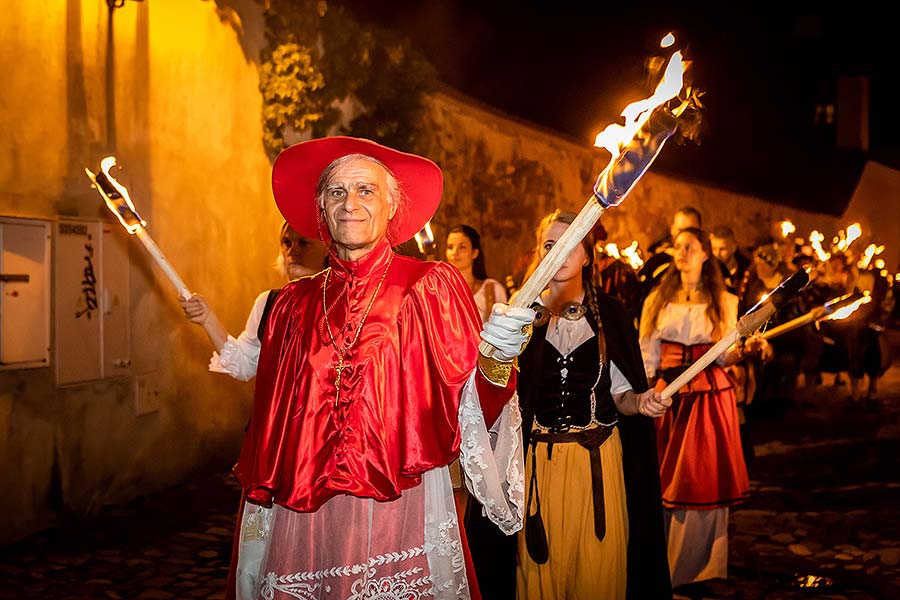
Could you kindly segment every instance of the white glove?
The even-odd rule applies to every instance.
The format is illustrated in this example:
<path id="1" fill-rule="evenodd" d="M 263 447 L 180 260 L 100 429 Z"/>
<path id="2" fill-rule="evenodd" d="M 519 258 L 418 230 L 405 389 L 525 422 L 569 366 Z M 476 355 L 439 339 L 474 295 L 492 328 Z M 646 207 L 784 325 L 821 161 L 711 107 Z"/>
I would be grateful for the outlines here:
<path id="1" fill-rule="evenodd" d="M 518 307 L 511 307 L 503 303 L 495 303 L 488 321 L 484 325 L 480 335 L 482 339 L 496 349 L 492 357 L 502 362 L 510 362 L 521 353 L 531 336 L 531 326 L 535 317 L 535 311 L 530 308 Z"/>

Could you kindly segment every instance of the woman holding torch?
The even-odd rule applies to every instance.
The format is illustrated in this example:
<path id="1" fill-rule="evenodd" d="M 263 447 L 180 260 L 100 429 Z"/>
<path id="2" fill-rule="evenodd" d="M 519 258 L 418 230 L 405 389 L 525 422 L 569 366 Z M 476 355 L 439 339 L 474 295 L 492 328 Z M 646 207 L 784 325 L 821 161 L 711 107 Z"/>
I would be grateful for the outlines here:
<path id="1" fill-rule="evenodd" d="M 667 569 L 653 425 L 649 418 L 664 414 L 667 404 L 655 390 L 648 390 L 633 322 L 619 300 L 598 290 L 593 280 L 593 241 L 589 234 L 571 253 L 533 306 L 537 314 L 532 340 L 519 358 L 520 372 L 518 389 L 523 415 L 522 429 L 526 444 L 526 526 L 518 542 L 517 597 L 521 599 L 580 598 L 672 598 Z M 576 215 L 557 211 L 544 218 L 537 230 L 537 244 L 530 274 L 571 224 Z"/>
<path id="2" fill-rule="evenodd" d="M 230 335 L 204 297 L 195 293 L 187 300 L 182 300 L 181 305 L 188 320 L 203 327 L 215 348 L 209 364 L 209 371 L 227 374 L 241 381 L 250 381 L 256 374 L 260 349 L 261 325 L 278 289 L 264 290 L 258 295 L 248 316 L 244 331 L 236 338 Z M 288 223 L 284 221 L 280 234 L 280 250 L 274 266 L 286 282 L 305 276 L 313 275 L 325 267 L 325 250 L 317 240 L 310 240 L 299 235 Z"/>
<path id="3" fill-rule="evenodd" d="M 727 534 L 729 506 L 743 500 L 749 494 L 749 481 L 742 451 L 734 386 L 723 368 L 740 360 L 746 352 L 761 350 L 766 341 L 754 339 L 750 343 L 734 345 L 674 395 L 671 407 L 656 423 L 658 451 L 670 570 L 673 587 L 726 576 L 728 551 Z M 647 375 L 660 390 L 700 357 L 737 322 L 738 298 L 727 291 L 720 271 L 714 261 L 708 235 L 698 228 L 690 227 L 677 234 L 674 241 L 674 268 L 668 270 L 644 303 L 640 324 L 640 343 Z"/>

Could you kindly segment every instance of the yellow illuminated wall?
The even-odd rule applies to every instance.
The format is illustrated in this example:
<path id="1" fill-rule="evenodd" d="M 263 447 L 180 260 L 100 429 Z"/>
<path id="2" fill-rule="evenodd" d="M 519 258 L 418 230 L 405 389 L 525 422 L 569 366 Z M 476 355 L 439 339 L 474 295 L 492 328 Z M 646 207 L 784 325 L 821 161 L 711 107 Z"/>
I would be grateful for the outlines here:
<path id="1" fill-rule="evenodd" d="M 113 70 L 108 70 L 108 8 L 105 0 L 53 0 L 5 3 L 0 21 L 0 65 L 5 76 L 0 100 L 0 217 L 107 219 L 111 217 L 84 174 L 84 167 L 96 168 L 101 156 L 114 152 L 122 167 L 118 178 L 127 185 L 138 210 L 148 222 L 148 231 L 191 290 L 204 294 L 231 333 L 240 334 L 257 293 L 283 283 L 272 265 L 277 255 L 281 219 L 270 196 L 270 163 L 262 148 L 257 63 L 262 27 L 262 7 L 254 2 L 219 3 L 201 0 L 129 0 L 113 12 Z M 133 237 L 121 268 L 130 287 L 131 375 L 61 387 L 55 385 L 53 368 L 0 371 L 0 482 L 7 491 L 0 500 L 0 545 L 54 522 L 60 507 L 80 514 L 178 483 L 198 469 L 214 464 L 226 469 L 235 459 L 250 407 L 253 386 L 206 370 L 212 347 L 201 328 L 186 321 L 170 283 Z M 139 416 L 134 407 L 134 382 L 139 377 L 159 391 L 158 409 Z M 114 119 L 108 119 L 109 100 L 114 101 Z"/>

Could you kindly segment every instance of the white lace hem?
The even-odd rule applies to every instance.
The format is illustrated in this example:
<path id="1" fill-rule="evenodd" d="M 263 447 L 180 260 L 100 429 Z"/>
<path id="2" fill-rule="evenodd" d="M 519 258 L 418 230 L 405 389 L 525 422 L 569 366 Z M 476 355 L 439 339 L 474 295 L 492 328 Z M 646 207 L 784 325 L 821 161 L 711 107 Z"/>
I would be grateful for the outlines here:
<path id="1" fill-rule="evenodd" d="M 459 419 L 461 431 L 461 451 L 460 462 L 464 470 L 467 488 L 482 506 L 486 516 L 506 534 L 511 535 L 522 529 L 524 510 L 524 455 L 521 442 L 521 427 L 522 423 L 517 394 L 505 405 L 497 421 L 489 432 L 486 427 L 478 399 L 474 370 L 462 391 L 459 412 Z"/>
<path id="2" fill-rule="evenodd" d="M 349 496 L 334 497 L 314 513 L 301 513 L 277 505 L 267 508 L 247 503 L 242 516 L 237 575 L 237 600 L 277 599 L 408 600 L 431 598 L 443 600 L 469 600 L 470 596 L 452 488 L 447 466 L 423 473 L 423 484 L 405 491 L 400 499 L 385 503 Z"/>

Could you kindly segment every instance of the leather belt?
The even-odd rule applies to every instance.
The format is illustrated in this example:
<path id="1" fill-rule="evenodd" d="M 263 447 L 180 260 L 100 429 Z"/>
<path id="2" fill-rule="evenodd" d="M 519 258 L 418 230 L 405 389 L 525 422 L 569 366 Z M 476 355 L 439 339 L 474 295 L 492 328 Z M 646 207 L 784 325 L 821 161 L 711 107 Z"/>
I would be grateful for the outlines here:
<path id="1" fill-rule="evenodd" d="M 533 445 L 539 442 L 548 443 L 548 460 L 552 458 L 552 445 L 556 443 L 577 443 L 588 450 L 590 458 L 595 533 L 598 539 L 602 541 L 605 536 L 606 527 L 605 520 L 604 490 L 602 472 L 602 464 L 600 448 L 613 432 L 614 426 L 606 426 L 602 426 L 584 430 L 571 430 L 563 432 L 552 432 L 537 430 L 531 432 L 530 440 Z"/>

